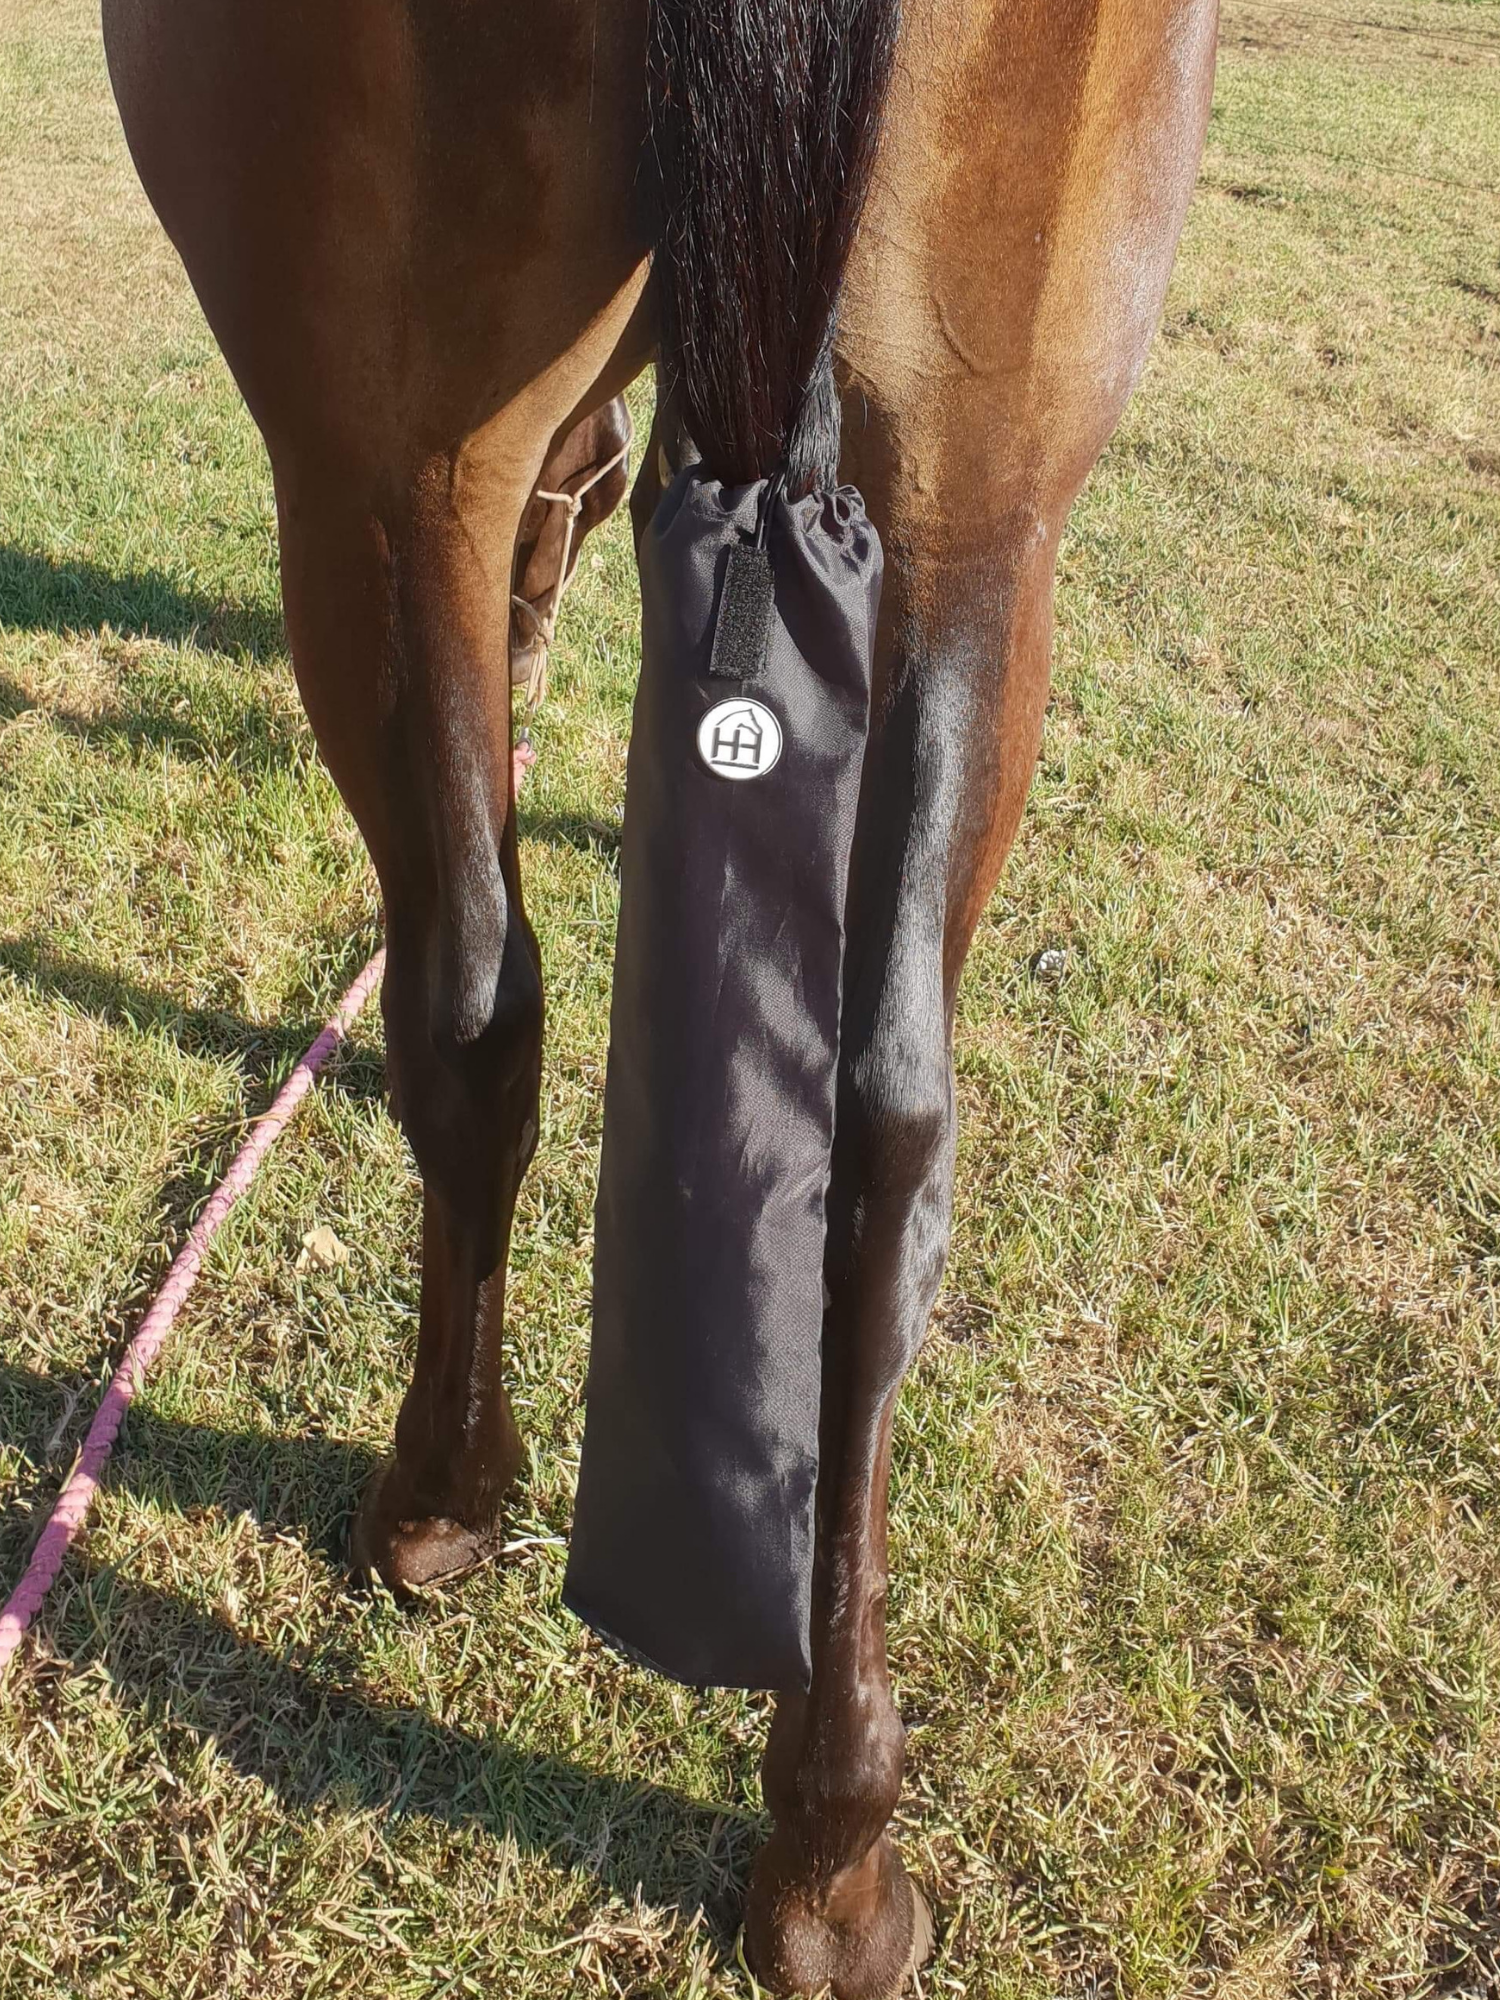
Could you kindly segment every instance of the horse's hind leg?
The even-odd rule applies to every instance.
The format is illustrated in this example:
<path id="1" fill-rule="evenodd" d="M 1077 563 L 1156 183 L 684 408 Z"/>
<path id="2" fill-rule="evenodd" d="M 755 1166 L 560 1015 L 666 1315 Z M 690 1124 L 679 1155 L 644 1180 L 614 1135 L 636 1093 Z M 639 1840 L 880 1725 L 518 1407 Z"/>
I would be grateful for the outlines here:
<path id="1" fill-rule="evenodd" d="M 383 617 L 406 686 L 387 712 L 329 699 L 323 671 L 351 641 L 348 570 L 329 546 L 329 510 L 282 504 L 284 586 L 303 696 L 350 805 L 359 818 L 382 882 L 388 951 L 384 1003 L 392 1100 L 423 1175 L 423 1285 L 415 1371 L 396 1424 L 394 1457 L 368 1488 L 354 1526 L 353 1560 L 401 1587 L 460 1572 L 492 1551 L 501 1505 L 521 1466 L 522 1450 L 502 1376 L 502 1329 L 509 1239 L 519 1184 L 536 1146 L 543 1011 L 540 953 L 524 913 L 510 782 L 510 681 L 516 635 L 506 553 L 518 539 L 515 580 L 551 607 L 564 580 L 562 537 L 550 549 L 524 533 L 535 507 L 513 473 L 536 449 L 523 417 L 466 448 L 461 477 L 447 460 L 413 479 L 398 546 L 344 509 L 366 571 L 359 604 Z M 630 437 L 623 405 L 616 400 L 567 432 L 542 468 L 541 487 L 572 489 L 606 468 Z M 624 493 L 623 467 L 592 488 L 568 556 Z M 285 550 L 312 535 L 310 571 Z"/>
<path id="2" fill-rule="evenodd" d="M 502 1503 L 522 1464 L 522 1448 L 501 1374 L 506 1257 L 518 1187 L 536 1145 L 543 1010 L 540 956 L 524 912 L 511 792 L 512 551 L 530 512 L 531 471 L 547 442 L 534 415 L 504 411 L 480 434 L 374 487 L 357 464 L 281 441 L 275 456 L 284 595 L 298 685 L 324 755 L 365 837 L 381 883 L 388 953 L 383 993 L 391 1099 L 423 1175 L 422 1290 L 415 1370 L 397 1420 L 394 1455 L 367 1489 L 354 1527 L 353 1558 L 397 1587 L 424 1584 L 467 1568 L 493 1550 Z M 609 463 L 625 440 L 622 410 L 609 403 L 563 436 L 542 468 L 541 485 L 580 484 Z M 565 551 L 522 537 L 518 565 L 541 601 L 552 603 Z M 624 472 L 592 493 L 595 514 L 579 519 L 572 548 L 624 490 Z"/>
<path id="3" fill-rule="evenodd" d="M 1015 832 L 1039 745 L 1048 675 L 1057 538 L 1079 484 L 1117 421 L 1158 315 L 1206 120 L 1212 65 L 1213 0 L 1183 10 L 1154 0 L 1102 0 L 1023 36 L 1005 7 L 966 11 L 969 39 L 908 21 L 907 74 L 921 83 L 894 96 L 886 169 L 877 182 L 847 296 L 846 349 L 861 394 L 846 398 L 845 462 L 869 499 L 887 549 L 875 706 L 851 875 L 836 1140 L 830 1198 L 811 1690 L 778 1703 L 763 1773 L 775 1829 L 751 1879 L 746 1940 L 755 1969 L 778 1990 L 886 2000 L 923 1944 L 924 1920 L 886 1830 L 901 1784 L 904 1736 L 888 1680 L 885 1630 L 887 1485 L 896 1395 L 922 1339 L 947 1250 L 955 1134 L 950 1043 L 956 987 L 971 934 Z M 963 162 L 934 195 L 929 138 L 946 105 L 980 103 L 986 116 L 967 123 Z"/>
<path id="4" fill-rule="evenodd" d="M 368 1490 L 355 1528 L 355 1559 L 400 1587 L 459 1571 L 485 1553 L 522 1453 L 500 1372 L 505 1259 L 517 1188 L 536 1141 L 543 991 L 535 942 L 525 920 L 509 799 L 508 577 L 505 558 L 526 494 L 491 485 L 472 462 L 460 483 L 446 463 L 415 468 L 396 502 L 365 492 L 356 472 L 282 452 L 277 465 L 284 592 L 297 679 L 322 750 L 365 836 L 381 882 L 388 953 L 383 995 L 392 1100 L 423 1175 L 423 1283 L 415 1371 L 396 1424 L 396 1455 Z M 484 508 L 454 496 L 483 492 Z"/>
<path id="5" fill-rule="evenodd" d="M 296 675 L 322 751 L 365 836 L 380 879 L 389 944 L 384 996 L 393 1097 L 423 1175 L 423 1280 L 415 1372 L 397 1422 L 395 1458 L 361 1508 L 356 1552 L 395 1584 L 419 1583 L 464 1567 L 489 1549 L 521 1452 L 500 1372 L 505 1263 L 517 1185 L 535 1144 L 543 990 L 523 907 L 510 796 L 510 659 L 514 560 L 520 539 L 526 594 L 550 607 L 546 514 L 519 533 L 550 446 L 559 481 L 588 466 L 567 433 L 627 382 L 647 342 L 632 320 L 644 280 L 630 185 L 639 129 L 639 32 L 635 11 L 328 0 L 313 8 L 104 0 L 111 75 L 136 163 L 269 448 L 276 480 L 286 607 Z"/>
<path id="6" fill-rule="evenodd" d="M 921 1342 L 947 1253 L 955 1130 L 949 1049 L 954 988 L 969 934 L 1016 825 L 1037 749 L 1048 676 L 1052 556 L 1030 534 L 1010 532 L 1000 556 L 1009 570 L 999 601 L 981 607 L 971 588 L 928 624 L 888 701 L 870 752 L 868 794 L 877 801 L 852 888 L 837 1135 L 830 1193 L 822 1432 L 811 1692 L 779 1701 L 762 1772 L 775 1830 L 755 1869 L 746 1920 L 752 1965 L 779 1991 L 818 1992 L 827 1984 L 841 2000 L 869 2000 L 895 1992 L 910 1961 L 925 1955 L 927 1920 L 885 1831 L 901 1790 L 904 1732 L 890 1690 L 886 1656 L 886 1502 L 894 1411 L 902 1380 Z"/>

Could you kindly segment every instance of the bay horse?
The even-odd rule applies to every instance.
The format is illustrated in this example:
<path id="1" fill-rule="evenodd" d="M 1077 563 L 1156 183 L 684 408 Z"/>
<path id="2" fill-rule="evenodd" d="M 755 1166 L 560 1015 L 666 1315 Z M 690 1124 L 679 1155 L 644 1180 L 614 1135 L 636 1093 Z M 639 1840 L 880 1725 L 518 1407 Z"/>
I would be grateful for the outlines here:
<path id="1" fill-rule="evenodd" d="M 274 475 L 287 628 L 298 685 L 323 755 L 367 842 L 382 888 L 389 957 L 383 993 L 392 1097 L 424 1179 L 419 1351 L 388 1463 L 363 1497 L 354 1557 L 400 1589 L 452 1575 L 491 1555 L 523 1454 L 500 1371 L 506 1260 L 517 1187 L 537 1144 L 543 979 L 520 883 L 512 779 L 511 662 L 530 647 L 570 558 L 538 492 L 576 492 L 602 471 L 577 526 L 586 532 L 622 494 L 623 391 L 662 347 L 646 87 L 652 0 L 102 0 L 110 72 L 135 162 L 266 442 Z M 897 1991 L 932 1930 L 887 1832 L 902 1781 L 903 1737 L 885 1660 L 886 1498 L 895 1398 L 927 1325 L 948 1246 L 955 1137 L 951 1044 L 955 991 L 969 940 L 1016 830 L 1039 745 L 1048 690 L 1056 553 L 1071 503 L 1121 415 L 1154 333 L 1207 126 L 1218 0 L 906 0 L 868 196 L 843 278 L 835 361 L 843 415 L 842 474 L 860 486 L 887 553 L 872 716 L 850 878 L 836 1136 L 829 1201 L 811 1688 L 779 1697 L 762 1768 L 773 1830 L 749 1882 L 745 1937 L 757 1974 L 775 1990 L 873 2000 Z M 679 331 L 631 503 L 638 531 L 691 451 Z M 723 26 L 724 93 L 735 90 L 729 31 L 787 37 L 839 0 L 675 0 Z M 700 300 L 745 389 L 775 336 L 743 298 Z M 758 186 L 714 190 L 724 241 L 756 241 Z"/>

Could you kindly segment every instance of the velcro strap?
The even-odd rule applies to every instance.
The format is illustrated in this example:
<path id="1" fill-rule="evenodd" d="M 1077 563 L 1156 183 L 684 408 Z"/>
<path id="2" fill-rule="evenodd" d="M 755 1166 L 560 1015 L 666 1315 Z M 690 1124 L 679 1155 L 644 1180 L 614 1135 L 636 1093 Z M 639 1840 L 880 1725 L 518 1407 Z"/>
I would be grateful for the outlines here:
<path id="1" fill-rule="evenodd" d="M 763 670 L 774 609 L 774 584 L 769 551 L 745 541 L 728 546 L 709 666 L 710 676 L 748 682 L 757 679 Z"/>

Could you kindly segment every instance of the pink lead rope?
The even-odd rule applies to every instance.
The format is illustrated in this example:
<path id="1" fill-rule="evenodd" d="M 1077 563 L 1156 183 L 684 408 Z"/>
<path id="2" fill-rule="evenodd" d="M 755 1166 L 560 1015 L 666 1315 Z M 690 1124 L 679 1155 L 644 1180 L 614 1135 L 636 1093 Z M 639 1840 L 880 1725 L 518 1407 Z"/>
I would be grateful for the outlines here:
<path id="1" fill-rule="evenodd" d="M 194 1225 L 127 1348 L 96 1413 L 75 1466 L 36 1545 L 22 1579 L 0 1613 L 0 1679 L 55 1580 L 64 1557 L 84 1521 L 127 1410 L 197 1278 L 212 1237 L 253 1180 L 268 1151 L 292 1119 L 322 1066 L 354 1021 L 380 980 L 386 956 L 383 948 L 366 965 L 319 1036 L 301 1058 L 266 1114 L 258 1122 Z"/>

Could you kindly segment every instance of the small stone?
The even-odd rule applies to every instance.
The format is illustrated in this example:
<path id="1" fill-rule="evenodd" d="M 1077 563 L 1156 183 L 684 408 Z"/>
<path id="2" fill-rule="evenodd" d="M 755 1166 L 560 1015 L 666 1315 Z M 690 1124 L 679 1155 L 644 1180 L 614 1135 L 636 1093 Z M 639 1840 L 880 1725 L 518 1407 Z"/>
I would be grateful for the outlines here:
<path id="1" fill-rule="evenodd" d="M 1062 949 L 1053 947 L 1044 949 L 1037 953 L 1031 961 L 1032 977 L 1039 982 L 1055 984 L 1062 979 L 1067 967 L 1067 953 Z"/>

